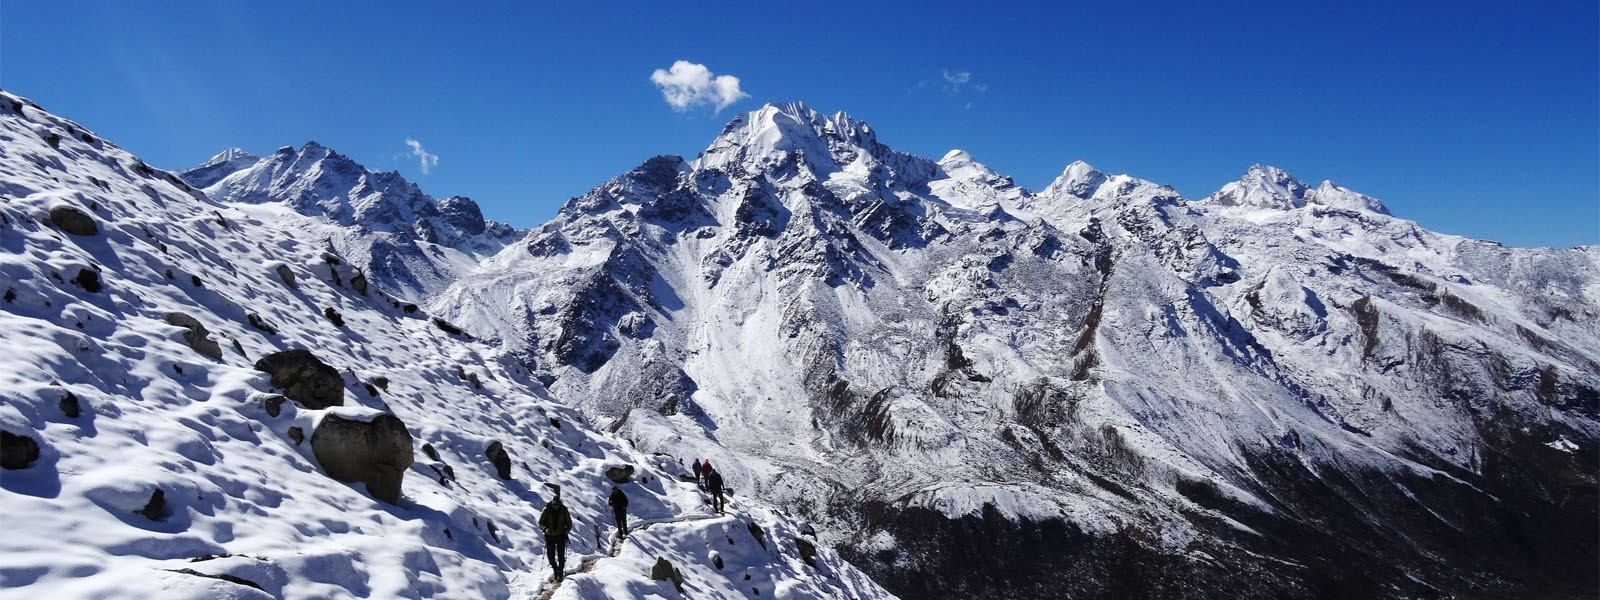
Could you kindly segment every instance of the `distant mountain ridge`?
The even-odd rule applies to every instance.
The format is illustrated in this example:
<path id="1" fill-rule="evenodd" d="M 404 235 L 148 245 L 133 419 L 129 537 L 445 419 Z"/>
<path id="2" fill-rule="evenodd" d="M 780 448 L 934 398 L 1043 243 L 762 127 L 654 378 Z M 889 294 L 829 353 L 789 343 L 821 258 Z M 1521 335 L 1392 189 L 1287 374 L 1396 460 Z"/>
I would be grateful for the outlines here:
<path id="1" fill-rule="evenodd" d="M 257 157 L 236 148 L 223 151 L 204 164 L 180 173 L 184 179 L 219 201 L 250 204 L 281 203 L 303 215 L 325 219 L 341 227 L 320 232 L 328 245 L 356 261 L 379 285 L 409 300 L 418 301 L 438 292 L 463 272 L 521 235 L 513 227 L 484 218 L 475 201 L 455 196 L 439 199 L 431 198 L 397 172 L 373 172 L 345 156 L 311 140 L 298 149 L 286 146 L 266 157 Z"/>

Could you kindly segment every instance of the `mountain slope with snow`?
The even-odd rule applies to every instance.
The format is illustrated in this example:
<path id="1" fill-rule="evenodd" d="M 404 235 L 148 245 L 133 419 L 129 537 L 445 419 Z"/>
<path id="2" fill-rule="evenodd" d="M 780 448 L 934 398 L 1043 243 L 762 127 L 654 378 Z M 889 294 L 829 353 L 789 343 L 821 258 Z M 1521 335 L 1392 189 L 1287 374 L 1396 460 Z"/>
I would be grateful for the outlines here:
<path id="1" fill-rule="evenodd" d="M 306 234 L 308 204 L 330 209 L 314 225 L 333 232 L 344 207 L 396 227 L 450 222 L 450 204 L 422 202 L 409 186 L 358 172 L 298 197 L 310 204 L 222 202 L 21 97 L 0 93 L 0 344 L 0 429 L 4 434 L 4 470 L 0 472 L 0 586 L 5 596 L 233 598 L 530 598 L 678 597 L 672 582 L 650 578 L 657 559 L 669 561 L 693 597 L 892 597 L 824 545 L 811 543 L 809 526 L 740 494 L 726 515 L 713 514 L 674 457 L 644 452 L 591 426 L 586 416 L 553 399 L 523 366 L 400 298 L 379 279 L 362 285 L 350 257 Z M 566 581 L 552 585 L 536 520 L 552 491 L 543 484 L 558 484 L 575 520 Z M 246 157 L 226 155 L 210 166 L 241 169 L 215 180 L 233 191 L 256 190 L 246 178 L 270 169 Z M 618 542 L 605 500 L 617 480 L 629 498 L 634 534 Z M 318 185 L 309 174 L 276 170 L 285 186 Z M 269 161 L 290 165 L 320 151 L 310 146 Z M 412 204 L 390 205 L 397 185 Z"/>
<path id="2" fill-rule="evenodd" d="M 560 397 L 647 450 L 692 447 L 763 497 L 827 524 L 824 535 L 892 590 L 912 598 L 944 593 L 1005 597 L 1233 595 L 1243 597 L 1311 596 L 1576 595 L 1597 585 L 1595 528 L 1600 395 L 1600 248 L 1519 249 L 1430 232 L 1389 214 L 1380 201 L 1327 182 L 1315 188 L 1260 164 L 1210 198 L 1189 202 L 1167 187 L 1075 163 L 1041 193 L 1029 193 L 958 150 L 936 162 L 894 151 L 861 120 L 786 103 L 739 115 L 695 160 L 659 156 L 567 203 L 554 219 L 457 280 L 428 306 L 500 347 Z"/>

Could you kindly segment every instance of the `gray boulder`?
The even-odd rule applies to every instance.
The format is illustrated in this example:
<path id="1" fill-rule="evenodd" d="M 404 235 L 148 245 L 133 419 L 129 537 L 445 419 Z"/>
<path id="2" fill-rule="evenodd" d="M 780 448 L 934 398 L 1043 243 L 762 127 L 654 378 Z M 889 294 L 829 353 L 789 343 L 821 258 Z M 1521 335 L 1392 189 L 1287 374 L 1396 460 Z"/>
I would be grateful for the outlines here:
<path id="1" fill-rule="evenodd" d="M 184 338 L 191 348 L 203 355 L 219 361 L 222 357 L 222 352 L 219 343 L 209 338 L 209 331 L 197 320 L 191 316 L 181 312 L 171 312 L 166 315 L 165 320 L 168 324 L 186 329 Z"/>
<path id="2" fill-rule="evenodd" d="M 296 279 L 293 270 L 287 265 L 280 265 L 276 268 L 276 272 L 282 280 L 286 286 L 292 289 L 297 289 Z"/>
<path id="3" fill-rule="evenodd" d="M 404 473 L 413 464 L 412 438 L 403 423 L 392 414 L 382 414 L 369 421 L 362 421 L 329 414 L 322 419 L 311 436 L 311 445 L 314 456 L 329 476 L 343 482 L 363 482 L 374 498 L 392 504 L 398 504 Z"/>
<path id="4" fill-rule="evenodd" d="M 98 226 L 92 217 L 75 208 L 68 206 L 59 206 L 51 209 L 49 215 L 51 222 L 54 226 L 67 233 L 78 236 L 90 236 L 98 234 Z"/>
<path id="5" fill-rule="evenodd" d="M 511 470 L 511 461 L 501 442 L 495 440 L 486 448 L 485 453 L 487 457 L 493 465 L 499 478 L 503 480 L 508 480 L 512 479 Z"/>
<path id="6" fill-rule="evenodd" d="M 306 349 L 293 349 L 268 355 L 255 362 L 255 369 L 270 374 L 272 386 L 284 390 L 284 395 L 309 409 L 320 409 L 344 405 L 343 380 L 337 370 L 323 363 Z"/>

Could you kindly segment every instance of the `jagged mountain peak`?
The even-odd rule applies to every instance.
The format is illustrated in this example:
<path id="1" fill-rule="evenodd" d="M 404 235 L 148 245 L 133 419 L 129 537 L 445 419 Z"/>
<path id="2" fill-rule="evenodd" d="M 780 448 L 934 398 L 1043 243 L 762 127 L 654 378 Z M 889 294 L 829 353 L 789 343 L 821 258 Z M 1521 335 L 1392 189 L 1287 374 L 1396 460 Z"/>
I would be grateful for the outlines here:
<path id="1" fill-rule="evenodd" d="M 754 168 L 768 160 L 778 160 L 797 151 L 822 169 L 842 168 L 860 160 L 874 158 L 883 161 L 893 152 L 878 141 L 875 133 L 869 125 L 841 111 L 827 116 L 799 101 L 776 104 L 768 104 L 756 110 L 744 113 L 732 119 L 695 162 L 695 168 L 722 168 L 737 163 Z"/>
<path id="2" fill-rule="evenodd" d="M 1002 176 L 986 165 L 978 161 L 967 152 L 959 149 L 953 149 L 938 161 L 938 166 L 947 176 L 957 179 L 967 179 L 982 182 L 991 182 L 1010 181 L 1009 177 Z"/>
<path id="3" fill-rule="evenodd" d="M 1306 193 L 1310 190 L 1309 186 L 1283 170 L 1272 166 L 1256 163 L 1250 167 L 1240 179 L 1226 185 L 1202 201 L 1225 206 L 1239 206 L 1287 210 L 1304 206 Z"/>
<path id="4" fill-rule="evenodd" d="M 1376 198 L 1355 192 L 1326 180 L 1314 188 L 1283 170 L 1272 166 L 1258 163 L 1251 166 L 1239 180 L 1225 185 L 1217 192 L 1201 201 L 1223 206 L 1235 206 L 1287 210 L 1316 205 L 1334 209 L 1367 211 L 1385 215 L 1390 214 L 1387 208 Z"/>
<path id="5" fill-rule="evenodd" d="M 1069 164 L 1055 180 L 1040 194 L 1047 196 L 1057 196 L 1064 194 L 1080 198 L 1088 198 L 1093 196 L 1095 191 L 1106 182 L 1107 176 L 1084 161 L 1078 160 Z"/>
<path id="6" fill-rule="evenodd" d="M 202 166 L 206 166 L 241 160 L 259 160 L 257 156 L 237 147 L 230 147 L 218 153 L 205 162 Z"/>

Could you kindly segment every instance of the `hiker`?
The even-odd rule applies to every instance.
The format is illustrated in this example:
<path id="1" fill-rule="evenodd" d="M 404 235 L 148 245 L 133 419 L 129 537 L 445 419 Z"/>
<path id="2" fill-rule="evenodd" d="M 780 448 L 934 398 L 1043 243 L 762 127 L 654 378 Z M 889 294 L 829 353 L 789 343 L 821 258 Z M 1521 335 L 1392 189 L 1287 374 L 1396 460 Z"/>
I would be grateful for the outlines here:
<path id="1" fill-rule="evenodd" d="M 703 487 L 701 468 L 701 461 L 697 458 L 693 463 L 691 469 L 693 476 L 694 476 L 697 487 Z"/>
<path id="2" fill-rule="evenodd" d="M 724 499 L 723 478 L 718 471 L 712 470 L 707 477 L 707 483 L 712 495 L 714 507 L 717 513 L 722 514 L 724 510 Z"/>
<path id="3" fill-rule="evenodd" d="M 547 557 L 554 572 L 554 579 L 558 581 L 564 578 L 566 545 L 572 526 L 570 514 L 557 493 L 540 514 L 538 523 L 544 535 L 547 549 Z"/>
<path id="4" fill-rule="evenodd" d="M 612 509 L 618 533 L 619 538 L 624 536 L 628 533 L 628 529 L 626 519 L 626 512 L 628 503 L 628 499 L 625 493 L 614 485 L 608 501 Z"/>
<path id="5" fill-rule="evenodd" d="M 708 459 L 701 463 L 699 473 L 700 477 L 699 482 L 703 490 L 704 489 L 709 489 L 707 478 L 715 471 Z"/>

